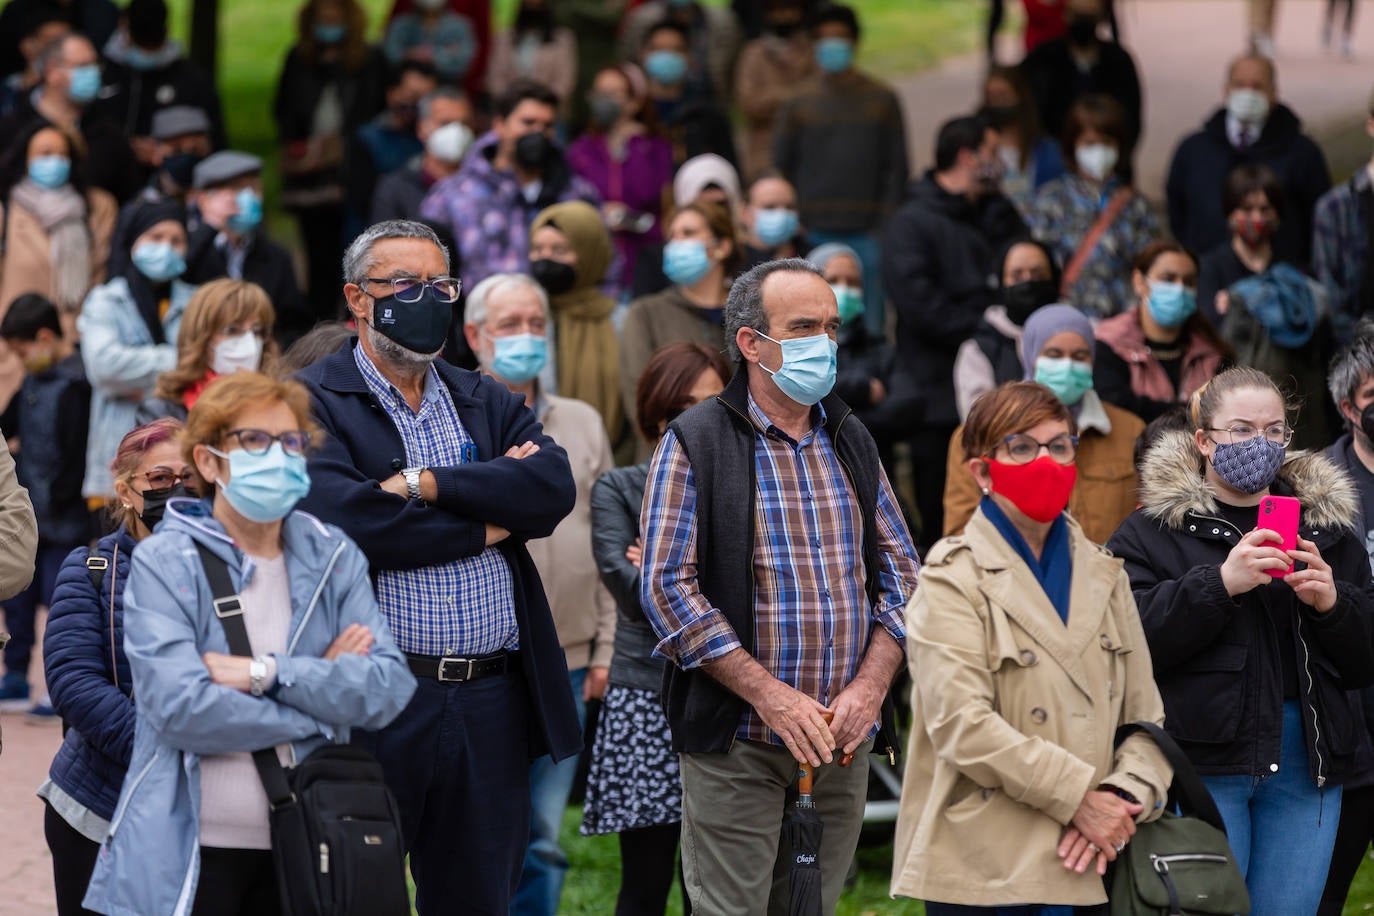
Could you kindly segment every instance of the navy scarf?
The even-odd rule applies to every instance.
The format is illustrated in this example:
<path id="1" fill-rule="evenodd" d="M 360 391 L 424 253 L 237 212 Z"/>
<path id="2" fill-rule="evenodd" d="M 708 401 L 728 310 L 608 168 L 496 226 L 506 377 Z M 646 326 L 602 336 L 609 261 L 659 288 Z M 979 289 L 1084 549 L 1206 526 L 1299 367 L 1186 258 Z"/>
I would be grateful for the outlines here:
<path id="1" fill-rule="evenodd" d="M 985 495 L 980 504 L 981 511 L 1033 573 L 1063 622 L 1067 624 L 1071 591 L 1072 561 L 1066 520 L 1062 512 L 1051 525 L 1040 558 L 1036 558 L 1023 536 L 995 501 Z"/>

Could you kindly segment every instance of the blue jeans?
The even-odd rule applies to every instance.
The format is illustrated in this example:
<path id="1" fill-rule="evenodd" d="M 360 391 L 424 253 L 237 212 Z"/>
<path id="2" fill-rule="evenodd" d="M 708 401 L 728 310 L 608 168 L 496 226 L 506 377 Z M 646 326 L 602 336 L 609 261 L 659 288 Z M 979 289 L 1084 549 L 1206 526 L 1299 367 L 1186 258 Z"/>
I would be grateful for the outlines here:
<path id="1" fill-rule="evenodd" d="M 510 911 L 513 916 L 554 916 L 558 910 L 563 882 L 570 863 L 558 844 L 561 823 L 576 776 L 580 756 L 574 756 L 555 764 L 547 754 L 531 763 L 529 773 L 531 796 L 530 838 L 525 852 L 523 870 L 518 890 Z M 585 705 L 582 698 L 587 669 L 581 668 L 568 672 L 580 726 L 585 727 Z"/>
<path id="2" fill-rule="evenodd" d="M 881 250 L 877 239 L 872 233 L 836 233 L 812 231 L 807 234 L 807 240 L 813 247 L 828 243 L 839 243 L 851 247 L 860 257 L 863 278 L 864 306 L 863 320 L 867 330 L 879 338 L 885 338 L 884 309 L 884 298 L 881 273 Z"/>
<path id="3" fill-rule="evenodd" d="M 1302 727 L 1303 705 L 1291 700 L 1284 703 L 1279 771 L 1257 780 L 1247 775 L 1201 776 L 1223 818 L 1234 855 L 1247 884 L 1253 913 L 1315 913 L 1321 899 L 1340 818 L 1341 786 L 1318 789 L 1312 780 Z"/>

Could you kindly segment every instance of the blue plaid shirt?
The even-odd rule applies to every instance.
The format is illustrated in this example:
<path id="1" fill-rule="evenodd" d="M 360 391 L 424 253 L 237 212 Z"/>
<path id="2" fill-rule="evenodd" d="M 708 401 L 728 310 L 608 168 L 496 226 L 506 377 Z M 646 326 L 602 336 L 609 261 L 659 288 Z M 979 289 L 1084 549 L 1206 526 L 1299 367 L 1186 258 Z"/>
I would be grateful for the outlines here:
<path id="1" fill-rule="evenodd" d="M 502 552 L 491 546 L 478 555 L 414 570 L 381 570 L 376 577 L 376 596 L 399 648 L 405 652 L 430 656 L 479 655 L 517 647 L 518 635 L 511 570 Z M 432 366 L 426 376 L 422 402 L 418 412 L 412 411 L 402 394 L 387 381 L 359 346 L 354 348 L 355 360 L 366 384 L 393 422 L 402 440 L 409 467 L 453 467 L 470 458 L 474 443 L 461 423 L 450 393 Z"/>

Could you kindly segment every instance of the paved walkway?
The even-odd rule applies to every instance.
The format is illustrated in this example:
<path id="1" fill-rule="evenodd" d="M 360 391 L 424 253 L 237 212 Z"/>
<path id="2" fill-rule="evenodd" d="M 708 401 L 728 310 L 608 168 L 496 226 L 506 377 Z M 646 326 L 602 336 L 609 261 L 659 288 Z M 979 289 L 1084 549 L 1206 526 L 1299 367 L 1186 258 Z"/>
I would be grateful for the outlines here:
<path id="1" fill-rule="evenodd" d="M 1138 163 L 1142 189 L 1160 197 L 1169 158 L 1178 139 L 1195 128 L 1221 103 L 1224 62 L 1244 48 L 1245 0 L 1121 0 L 1124 38 L 1135 56 L 1145 86 L 1146 128 Z M 1369 155 L 1370 143 L 1364 138 L 1362 113 L 1374 82 L 1374 20 L 1358 25 L 1355 62 L 1323 54 L 1319 42 L 1319 22 L 1324 0 L 1282 0 L 1278 30 L 1280 95 L 1302 115 L 1310 130 L 1327 144 L 1335 172 L 1347 172 Z M 0 761 L 0 899 L 0 916 L 48 916 L 53 913 L 50 864 L 42 833 L 42 805 L 34 795 L 60 742 L 60 728 L 29 726 L 20 715 L 0 714 L 5 746 Z M 982 65 L 978 58 L 966 57 L 900 81 L 910 134 L 914 168 L 929 166 L 935 131 L 943 120 L 973 105 Z M 1364 3 L 1366 19 L 1374 15 L 1374 7 Z M 1009 45 L 1005 60 L 1015 57 Z"/>

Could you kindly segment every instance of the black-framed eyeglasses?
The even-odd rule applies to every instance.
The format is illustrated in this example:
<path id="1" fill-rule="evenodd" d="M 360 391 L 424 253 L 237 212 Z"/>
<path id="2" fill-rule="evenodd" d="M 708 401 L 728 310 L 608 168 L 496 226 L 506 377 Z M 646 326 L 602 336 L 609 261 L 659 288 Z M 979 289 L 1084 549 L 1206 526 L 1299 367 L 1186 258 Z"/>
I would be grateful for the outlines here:
<path id="1" fill-rule="evenodd" d="M 1041 442 L 1026 434 L 1022 433 L 1006 436 L 1000 444 L 1004 448 L 1011 464 L 1027 464 L 1036 459 L 1042 448 L 1058 463 L 1066 465 L 1074 462 L 1079 441 L 1078 437 L 1067 433 L 1062 433 L 1045 442 Z"/>
<path id="2" fill-rule="evenodd" d="M 1262 431 L 1248 424 L 1239 424 L 1225 428 L 1208 428 L 1212 432 L 1222 432 L 1228 434 L 1227 443 L 1247 449 L 1258 443 L 1261 437 L 1275 445 L 1288 446 L 1292 441 L 1295 430 L 1285 423 L 1276 423 L 1264 428 Z"/>
<path id="3" fill-rule="evenodd" d="M 240 447 L 250 455 L 259 456 L 266 454 L 274 442 L 280 442 L 283 451 L 290 455 L 302 455 L 310 444 L 311 436 L 309 432 L 302 430 L 290 430 L 274 435 L 263 430 L 247 428 L 226 431 L 225 438 L 235 438 Z"/>
<path id="4" fill-rule="evenodd" d="M 413 303 L 420 300 L 426 287 L 433 289 L 437 298 L 441 301 L 451 303 L 458 300 L 462 287 L 460 279 L 449 277 L 439 277 L 426 281 L 416 277 L 377 278 L 366 277 L 365 282 L 379 284 L 389 284 L 397 301 L 404 303 Z"/>
<path id="5" fill-rule="evenodd" d="M 133 479 L 143 478 L 147 480 L 150 490 L 158 491 L 171 489 L 178 483 L 194 486 L 198 481 L 194 471 L 187 466 L 178 472 L 169 467 L 163 466 L 156 466 L 143 473 L 133 475 Z"/>

